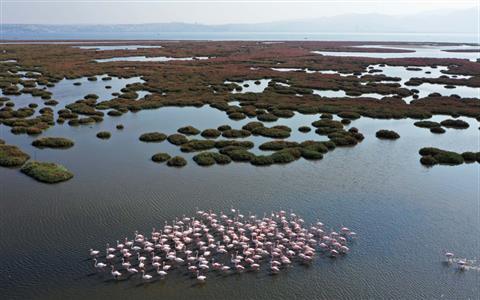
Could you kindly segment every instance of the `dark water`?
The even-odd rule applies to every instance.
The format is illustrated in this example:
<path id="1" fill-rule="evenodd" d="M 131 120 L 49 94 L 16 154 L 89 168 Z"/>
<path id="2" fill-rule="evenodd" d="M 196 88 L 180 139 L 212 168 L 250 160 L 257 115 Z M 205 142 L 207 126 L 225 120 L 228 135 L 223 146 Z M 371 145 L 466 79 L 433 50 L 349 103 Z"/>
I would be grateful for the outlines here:
<path id="1" fill-rule="evenodd" d="M 37 32 L 33 34 L 24 33 L 20 34 L 5 32 L 2 37 L 7 40 L 79 40 L 86 39 L 103 40 L 107 39 L 126 40 L 148 40 L 152 39 L 157 40 L 269 40 L 274 41 L 291 40 L 296 41 L 300 40 L 329 41 L 395 41 L 428 42 L 478 43 L 478 38 L 477 34 L 473 33 L 440 34 L 436 33 L 386 33 L 332 32 L 229 32 L 136 32 L 132 33 L 122 32 L 66 32 L 63 34 L 57 32 L 53 33 L 43 33 Z"/>
<path id="2" fill-rule="evenodd" d="M 84 127 L 57 126 L 47 131 L 47 135 L 72 137 L 77 144 L 69 150 L 39 150 L 30 146 L 31 137 L 11 135 L 7 127 L 0 127 L 0 137 L 21 147 L 36 159 L 62 163 L 75 173 L 73 180 L 57 185 L 39 184 L 14 169 L 1 168 L 0 252 L 2 256 L 0 267 L 0 290 L 3 299 L 107 299 L 148 298 L 185 299 L 195 297 L 199 299 L 248 299 L 417 298 L 474 299 L 479 297 L 479 271 L 459 272 L 442 264 L 442 250 L 447 249 L 467 258 L 479 257 L 480 228 L 479 209 L 479 164 L 466 164 L 454 167 L 442 166 L 427 168 L 420 165 L 417 151 L 422 146 L 434 146 L 458 151 L 479 150 L 478 121 L 467 119 L 472 126 L 466 130 L 449 130 L 443 135 L 434 135 L 427 130 L 414 127 L 413 120 L 376 120 L 362 118 L 353 122 L 367 138 L 355 148 L 335 150 L 317 162 L 301 160 L 285 166 L 255 167 L 237 162 L 226 166 L 200 167 L 190 160 L 186 168 L 174 169 L 151 162 L 149 158 L 154 152 L 165 151 L 175 155 L 179 149 L 167 142 L 144 144 L 137 139 L 141 133 L 154 130 L 172 134 L 178 127 L 190 124 L 202 129 L 229 123 L 238 128 L 249 120 L 232 121 L 222 112 L 205 107 L 201 108 L 166 108 L 127 114 L 119 118 L 107 117 L 103 123 Z M 199 286 L 183 274 L 170 273 L 166 280 L 143 285 L 140 278 L 119 282 L 112 281 L 110 274 L 97 274 L 88 259 L 88 248 L 103 248 L 104 244 L 133 234 L 134 229 L 147 232 L 152 228 L 183 214 L 192 214 L 196 208 L 224 210 L 232 206 L 246 212 L 261 213 L 279 209 L 293 209 L 310 223 L 320 219 L 329 226 L 347 226 L 358 232 L 359 237 L 346 257 L 336 260 L 318 257 L 310 267 L 295 266 L 273 278 L 265 272 L 226 276 L 210 274 L 205 285 Z M 374 137 L 375 131 L 384 128 L 396 130 L 402 136 L 397 142 L 381 141 Z M 298 116 L 277 122 L 294 128 L 308 124 L 319 116 Z M 101 130 L 112 130 L 112 138 L 107 141 L 97 139 L 94 134 Z M 312 133 L 306 135 L 295 132 L 291 140 L 300 140 L 319 137 Z M 121 131 L 114 130 L 116 123 L 124 123 L 125 129 Z M 265 139 L 255 138 L 256 146 Z"/>

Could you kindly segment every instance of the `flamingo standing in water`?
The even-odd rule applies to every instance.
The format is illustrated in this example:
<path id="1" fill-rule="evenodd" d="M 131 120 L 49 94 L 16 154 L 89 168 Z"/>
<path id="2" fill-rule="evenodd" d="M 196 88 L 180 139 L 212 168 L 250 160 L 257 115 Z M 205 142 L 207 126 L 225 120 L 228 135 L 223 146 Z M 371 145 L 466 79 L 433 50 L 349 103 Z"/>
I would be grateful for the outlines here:
<path id="1" fill-rule="evenodd" d="M 467 263 L 466 259 L 461 259 L 463 260 L 459 260 L 457 263 L 458 266 L 461 271 L 462 269 L 462 271 L 466 269 Z"/>
<path id="2" fill-rule="evenodd" d="M 90 256 L 95 259 L 95 267 L 100 270 L 108 265 L 112 265 L 112 274 L 117 280 L 122 274 L 113 267 L 120 264 L 129 274 L 142 273 L 142 279 L 147 280 L 155 277 L 146 273 L 149 267 L 153 267 L 162 279 L 172 267 L 196 275 L 197 281 L 204 281 L 210 269 L 219 270 L 227 274 L 232 274 L 249 269 L 259 271 L 263 262 L 270 265 L 270 272 L 277 275 L 283 267 L 291 266 L 296 261 L 307 263 L 312 262 L 317 252 L 322 251 L 328 256 L 334 257 L 347 254 L 350 250 L 347 246 L 356 235 L 349 228 L 343 227 L 337 232 L 327 230 L 320 221 L 304 227 L 305 221 L 295 214 L 281 211 L 263 215 L 263 219 L 251 214 L 242 214 L 233 208 L 231 215 L 221 212 L 218 216 L 210 210 L 197 212 L 198 217 L 175 218 L 171 224 L 166 221 L 162 230 L 153 229 L 151 235 L 143 235 L 136 231 L 132 239 L 127 238 L 117 241 L 116 247 L 106 246 L 106 263 L 99 263 L 96 259 L 100 252 L 90 248 Z M 138 263 L 138 268 L 131 266 Z"/>
<path id="3" fill-rule="evenodd" d="M 112 276 L 116 279 L 122 275 L 122 273 L 114 269 L 114 267 L 112 264 L 111 268 L 111 272 Z"/>
<path id="4" fill-rule="evenodd" d="M 160 270 L 160 267 L 157 267 L 157 274 L 161 276 L 161 277 L 165 277 L 168 273 L 166 271 L 162 270 Z"/>
<path id="5" fill-rule="evenodd" d="M 453 259 L 454 255 L 453 253 L 449 252 L 445 252 L 445 255 L 448 263 L 451 263 Z"/>
<path id="6" fill-rule="evenodd" d="M 147 281 L 153 278 L 152 277 L 152 276 L 148 274 L 145 274 L 145 270 L 142 270 L 142 278 L 143 280 L 147 280 Z"/>
<path id="7" fill-rule="evenodd" d="M 197 280 L 200 282 L 205 282 L 206 278 L 206 276 L 202 275 L 200 275 L 200 273 L 197 269 Z"/>
<path id="8" fill-rule="evenodd" d="M 98 256 L 100 252 L 100 251 L 92 249 L 90 249 L 89 252 L 90 252 L 90 256 Z"/>
<path id="9" fill-rule="evenodd" d="M 106 264 L 101 262 L 99 263 L 98 263 L 96 258 L 94 258 L 94 267 L 100 269 L 102 269 L 106 267 L 107 266 Z"/>

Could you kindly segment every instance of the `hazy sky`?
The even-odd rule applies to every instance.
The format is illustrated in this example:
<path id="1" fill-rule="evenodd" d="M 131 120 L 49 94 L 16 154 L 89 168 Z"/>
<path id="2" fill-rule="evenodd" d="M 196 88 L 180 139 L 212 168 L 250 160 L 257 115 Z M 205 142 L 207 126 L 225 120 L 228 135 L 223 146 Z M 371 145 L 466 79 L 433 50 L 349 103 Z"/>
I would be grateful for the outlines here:
<path id="1" fill-rule="evenodd" d="M 434 1 L 418 0 L 329 0 L 298 0 L 294 1 L 278 0 L 211 0 L 207 1 L 197 0 L 168 0 L 164 1 L 144 0 L 102 0 L 98 1 L 92 0 L 1 0 L 1 23 L 55 24 L 102 24 L 180 22 L 195 22 L 207 24 L 242 23 L 251 23 L 330 16 L 353 13 L 378 13 L 398 15 L 440 10 L 464 9 L 468 8 L 477 9 L 480 4 L 480 0 L 438 0 Z"/>

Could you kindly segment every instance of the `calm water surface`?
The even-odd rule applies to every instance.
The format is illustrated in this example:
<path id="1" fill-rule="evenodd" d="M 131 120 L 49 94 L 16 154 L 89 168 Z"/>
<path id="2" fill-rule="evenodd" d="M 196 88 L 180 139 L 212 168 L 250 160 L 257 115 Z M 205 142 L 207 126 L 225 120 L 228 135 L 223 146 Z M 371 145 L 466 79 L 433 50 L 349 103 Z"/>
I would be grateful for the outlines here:
<path id="1" fill-rule="evenodd" d="M 90 45 L 88 46 L 74 46 L 74 47 L 82 49 L 90 49 L 100 51 L 121 50 L 136 50 L 140 49 L 157 48 L 162 48 L 162 46 L 158 45 Z"/>
<path id="2" fill-rule="evenodd" d="M 36 149 L 31 146 L 32 137 L 11 135 L 7 127 L 0 127 L 0 137 L 20 146 L 36 159 L 62 163 L 75 173 L 73 180 L 57 185 L 39 184 L 14 169 L 1 168 L 0 250 L 3 257 L 0 278 L 0 288 L 5 299 L 62 299 L 149 298 L 185 299 L 193 297 L 204 299 L 215 297 L 219 299 L 330 298 L 478 298 L 479 274 L 475 271 L 461 273 L 442 264 L 442 250 L 447 249 L 467 258 L 479 257 L 479 239 L 480 235 L 478 199 L 479 164 L 469 164 L 454 167 L 440 166 L 425 168 L 419 164 L 418 148 L 425 146 L 435 146 L 457 151 L 478 150 L 478 122 L 467 118 L 472 127 L 466 130 L 449 129 L 445 135 L 434 135 L 427 130 L 414 127 L 413 120 L 377 120 L 362 118 L 353 122 L 367 138 L 355 148 L 336 149 L 317 162 L 301 160 L 285 166 L 257 167 L 241 163 L 234 163 L 226 166 L 200 167 L 190 160 L 186 168 L 174 169 L 149 161 L 154 152 L 180 153 L 177 147 L 167 143 L 143 143 L 137 140 L 140 133 L 156 130 L 171 134 L 179 127 L 190 124 L 202 129 L 229 123 L 237 129 L 249 121 L 232 121 L 222 112 L 206 107 L 202 108 L 170 108 L 126 114 L 118 118 L 107 117 L 103 123 L 81 127 L 57 126 L 47 131 L 45 135 L 71 137 L 77 143 L 69 150 Z M 166 221 L 185 214 L 192 214 L 196 208 L 225 210 L 233 206 L 247 212 L 261 213 L 279 209 L 293 209 L 311 223 L 319 218 L 329 226 L 349 226 L 359 233 L 359 238 L 346 257 L 336 260 L 318 257 L 311 267 L 295 266 L 273 278 L 266 273 L 223 276 L 210 273 L 207 284 L 200 286 L 184 275 L 171 272 L 165 281 L 143 284 L 139 278 L 120 282 L 113 282 L 108 274 L 97 274 L 87 259 L 89 247 L 103 248 L 104 243 L 132 235 L 134 230 L 148 231 Z M 272 123 L 296 127 L 309 124 L 319 116 L 297 116 Z M 394 142 L 377 140 L 374 136 L 377 129 L 395 129 L 402 137 Z M 294 130 L 290 140 L 323 139 L 313 133 L 303 134 Z M 107 141 L 97 139 L 94 134 L 101 130 L 112 130 L 112 138 Z M 117 123 L 126 125 L 123 131 L 114 130 Z M 257 146 L 266 139 L 253 138 Z"/>
<path id="3" fill-rule="evenodd" d="M 459 272 L 444 265 L 442 251 L 446 249 L 469 259 L 480 257 L 480 206 L 479 197 L 480 163 L 425 168 L 419 162 L 418 150 L 422 147 L 433 146 L 455 151 L 480 151 L 479 124 L 475 119 L 463 118 L 472 125 L 466 130 L 447 129 L 446 134 L 436 135 L 414 126 L 414 120 L 378 120 L 363 118 L 352 122 L 366 137 L 357 147 L 337 149 L 329 153 L 320 161 L 299 160 L 291 164 L 256 168 L 249 164 L 235 163 L 225 166 L 199 167 L 190 158 L 195 154 L 184 154 L 189 164 L 181 170 L 150 162 L 151 155 L 157 152 L 180 154 L 179 148 L 168 143 L 142 143 L 137 139 L 143 132 L 160 131 L 171 135 L 181 126 L 192 125 L 200 129 L 214 128 L 226 123 L 237 129 L 252 120 L 232 121 L 225 113 L 205 106 L 201 108 L 164 108 L 124 114 L 120 117 L 106 117 L 102 123 L 85 126 L 56 125 L 42 135 L 70 137 L 76 144 L 69 150 L 37 149 L 30 145 L 33 137 L 11 134 L 8 127 L 0 125 L 0 138 L 19 146 L 35 159 L 62 163 L 76 175 L 72 180 L 58 185 L 41 184 L 22 174 L 16 169 L 0 168 L 0 290 L 3 299 L 132 299 L 192 299 L 276 299 L 281 298 L 302 299 L 365 298 L 374 299 L 479 299 L 480 271 Z M 88 248 L 104 249 L 105 243 L 133 235 L 134 229 L 146 232 L 178 216 L 195 213 L 196 208 L 226 210 L 232 206 L 258 214 L 280 209 L 292 209 L 311 223 L 319 219 L 330 227 L 348 226 L 358 233 L 359 239 L 351 246 L 352 252 L 336 261 L 318 256 L 310 267 L 295 266 L 273 277 L 264 272 L 226 276 L 209 273 L 206 285 L 200 286 L 184 274 L 170 272 L 166 280 L 143 285 L 140 278 L 117 282 L 112 280 L 110 274 L 97 274 L 88 258 Z M 92 82 L 82 79 L 62 81 L 52 88 L 53 98 L 61 101 L 56 110 L 92 92 L 106 100 L 128 83 L 141 82 L 141 78 L 102 80 Z M 305 134 L 295 130 L 316 120 L 319 116 L 296 114 L 293 118 L 283 119 L 266 125 L 289 125 L 293 130 L 289 140 L 326 139 L 312 132 Z M 402 136 L 398 141 L 382 141 L 374 137 L 378 129 L 393 129 Z M 20 107 L 32 102 L 41 103 L 42 99 L 23 95 L 11 99 Z M 103 129 L 113 132 L 110 140 L 99 140 L 94 135 Z M 268 138 L 250 137 L 256 146 L 253 152 L 262 153 L 257 147 Z M 251 88 L 262 89 L 268 82 L 257 85 L 247 81 Z M 123 131 L 115 130 L 119 123 L 126 125 Z M 436 116 L 433 120 L 440 121 L 448 117 Z M 72 86 L 75 81 L 82 81 L 82 86 Z"/>
<path id="4" fill-rule="evenodd" d="M 404 50 L 412 50 L 413 52 L 384 53 L 378 52 L 352 52 L 344 51 L 346 52 L 320 51 L 313 51 L 313 53 L 330 56 L 344 56 L 363 57 L 386 58 L 399 58 L 418 57 L 441 58 L 460 58 L 475 61 L 480 58 L 480 54 L 478 46 L 470 46 L 466 45 L 458 46 L 420 46 L 416 45 L 408 46 L 403 45 L 399 46 L 391 45 L 393 46 L 375 45 L 367 45 L 363 46 L 356 46 L 362 48 L 384 48 Z M 478 50 L 475 52 L 449 52 L 443 50 Z"/>
<path id="5" fill-rule="evenodd" d="M 98 62 L 99 63 L 109 62 L 124 61 L 128 61 L 149 62 L 157 62 L 178 61 L 202 60 L 210 59 L 208 58 L 210 57 L 200 57 L 202 56 L 196 57 L 174 57 L 160 56 L 156 57 L 136 56 L 128 56 L 126 57 L 115 57 L 103 59 L 95 59 L 94 61 Z"/>

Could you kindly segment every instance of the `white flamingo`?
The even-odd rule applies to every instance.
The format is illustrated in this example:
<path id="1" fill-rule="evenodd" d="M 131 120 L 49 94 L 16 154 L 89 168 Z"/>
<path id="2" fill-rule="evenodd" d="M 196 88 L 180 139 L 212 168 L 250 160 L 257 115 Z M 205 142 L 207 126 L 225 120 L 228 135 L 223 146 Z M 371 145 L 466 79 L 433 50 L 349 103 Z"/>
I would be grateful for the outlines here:
<path id="1" fill-rule="evenodd" d="M 148 280 L 152 279 L 152 276 L 148 274 L 145 274 L 145 270 L 142 270 L 142 279 L 144 280 Z"/>
<path id="2" fill-rule="evenodd" d="M 122 275 L 122 273 L 114 269 L 114 268 L 113 264 L 111 267 L 111 273 L 114 278 L 117 279 Z"/>
<path id="3" fill-rule="evenodd" d="M 197 273 L 197 280 L 200 282 L 205 282 L 206 278 L 206 276 L 202 275 L 201 276 L 198 270 Z"/>
<path id="4" fill-rule="evenodd" d="M 96 258 L 94 258 L 94 267 L 97 268 L 102 269 L 106 267 L 107 266 L 106 264 L 101 262 L 99 263 L 98 263 Z"/>

